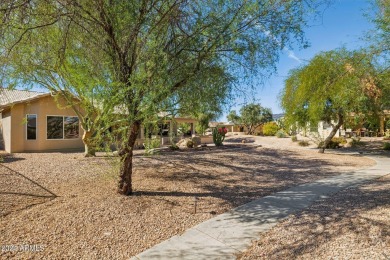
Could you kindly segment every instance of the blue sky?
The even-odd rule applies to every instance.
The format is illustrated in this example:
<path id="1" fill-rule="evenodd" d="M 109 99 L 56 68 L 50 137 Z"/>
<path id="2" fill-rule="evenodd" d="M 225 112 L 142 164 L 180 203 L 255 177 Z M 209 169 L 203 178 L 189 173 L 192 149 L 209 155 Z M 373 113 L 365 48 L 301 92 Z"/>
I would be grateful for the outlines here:
<path id="1" fill-rule="evenodd" d="M 289 70 L 299 66 L 314 57 L 317 53 L 334 49 L 344 46 L 349 49 L 356 49 L 365 45 L 367 43 L 362 39 L 367 32 L 374 27 L 365 14 L 372 13 L 372 4 L 371 0 L 336 0 L 323 12 L 322 19 L 309 22 L 310 26 L 305 31 L 306 37 L 310 43 L 310 47 L 302 50 L 296 49 L 286 50 L 281 54 L 276 73 L 267 80 L 264 85 L 259 85 L 256 90 L 255 102 L 259 102 L 265 107 L 271 108 L 273 113 L 282 113 L 283 111 L 279 106 L 278 95 L 283 87 L 285 79 Z M 222 116 L 221 120 L 226 121 L 226 113 Z M 231 107 L 238 111 L 241 107 Z"/>

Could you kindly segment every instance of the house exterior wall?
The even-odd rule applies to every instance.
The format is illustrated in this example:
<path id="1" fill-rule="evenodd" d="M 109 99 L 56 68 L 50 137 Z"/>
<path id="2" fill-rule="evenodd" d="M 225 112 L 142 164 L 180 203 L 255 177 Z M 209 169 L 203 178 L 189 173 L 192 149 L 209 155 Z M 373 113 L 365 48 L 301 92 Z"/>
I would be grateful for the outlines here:
<path id="1" fill-rule="evenodd" d="M 4 148 L 6 151 L 10 151 L 11 145 L 11 115 L 10 110 L 7 110 L 2 112 L 2 133 Z"/>
<path id="2" fill-rule="evenodd" d="M 5 149 L 4 146 L 3 134 L 2 121 L 2 112 L 0 112 L 0 150 L 4 150 Z"/>
<path id="3" fill-rule="evenodd" d="M 83 131 L 82 130 L 79 122 L 79 137 L 74 139 L 63 139 L 47 140 L 47 116 L 77 116 L 71 108 L 59 109 L 53 97 L 48 96 L 26 103 L 22 103 L 16 104 L 10 109 L 11 113 L 10 120 L 10 130 L 4 131 L 10 133 L 11 137 L 11 141 L 10 145 L 6 146 L 6 151 L 11 152 L 38 151 L 62 150 L 71 149 L 80 149 L 84 148 L 82 140 Z M 25 118 L 27 114 L 33 114 L 37 115 L 37 135 L 36 140 L 27 140 L 27 130 Z M 65 107 L 65 103 L 60 101 L 61 107 Z M 3 124 L 8 121 L 3 120 Z"/>

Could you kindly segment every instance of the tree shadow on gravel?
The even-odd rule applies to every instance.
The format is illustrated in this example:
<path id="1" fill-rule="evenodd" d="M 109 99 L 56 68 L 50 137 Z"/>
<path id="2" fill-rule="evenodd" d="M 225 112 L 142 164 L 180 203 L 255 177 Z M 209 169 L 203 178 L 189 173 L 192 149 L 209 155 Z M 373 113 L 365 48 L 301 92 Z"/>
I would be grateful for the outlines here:
<path id="1" fill-rule="evenodd" d="M 4 164 L 9 163 L 7 164 L 18 161 L 25 160 L 25 158 L 15 157 L 14 158 L 12 154 L 7 154 L 9 153 L 5 154 L 4 155 L 4 156 L 0 162 L 0 164 Z"/>
<path id="2" fill-rule="evenodd" d="M 58 196 L 52 192 L 33 180 L 20 173 L 13 170 L 4 165 L 0 164 L 0 217 L 2 217 L 17 211 L 32 207 L 32 206 L 42 204 L 54 199 Z"/>
<path id="3" fill-rule="evenodd" d="M 328 199 L 317 201 L 307 209 L 294 214 L 290 218 L 276 226 L 272 231 L 255 242 L 250 250 L 242 255 L 240 259 L 256 259 L 260 256 L 264 259 L 289 259 L 301 256 L 308 258 L 314 257 L 327 258 L 343 258 L 347 256 L 349 258 L 390 259 L 389 239 L 390 235 L 390 218 L 388 214 L 390 202 L 390 179 L 389 175 L 356 188 L 348 188 L 337 193 Z M 319 247 L 324 246 L 328 248 L 336 245 L 334 254 L 328 251 L 324 257 L 318 254 L 323 251 Z"/>
<path id="4" fill-rule="evenodd" d="M 136 195 L 165 196 L 214 197 L 219 198 L 234 207 L 238 206 L 253 200 L 290 187 L 332 176 L 340 173 L 333 170 L 332 165 L 327 160 L 317 159 L 313 160 L 298 158 L 294 152 L 260 148 L 248 147 L 244 149 L 220 150 L 210 151 L 206 153 L 177 154 L 150 157 L 146 159 L 155 164 L 156 170 L 142 174 L 144 178 L 149 178 L 161 181 L 161 188 L 139 188 Z M 175 191 L 170 190 L 162 183 L 176 183 Z M 194 189 L 202 192 L 187 192 Z M 214 155 L 211 157 L 205 154 Z"/>

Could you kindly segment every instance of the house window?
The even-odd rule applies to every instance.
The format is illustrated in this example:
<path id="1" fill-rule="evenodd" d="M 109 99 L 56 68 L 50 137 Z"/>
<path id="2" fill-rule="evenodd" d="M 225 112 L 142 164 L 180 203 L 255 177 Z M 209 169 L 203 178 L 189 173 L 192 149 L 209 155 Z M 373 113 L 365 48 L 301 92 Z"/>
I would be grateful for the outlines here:
<path id="1" fill-rule="evenodd" d="M 79 136 L 79 121 L 78 117 L 51 116 L 47 116 L 47 139 L 71 139 L 78 138 Z"/>
<path id="2" fill-rule="evenodd" d="M 27 130 L 27 140 L 36 140 L 37 132 L 37 115 L 27 115 L 27 122 L 26 126 Z"/>
<path id="3" fill-rule="evenodd" d="M 78 117 L 64 117 L 64 135 L 65 139 L 71 139 L 78 138 L 79 136 L 79 121 Z"/>

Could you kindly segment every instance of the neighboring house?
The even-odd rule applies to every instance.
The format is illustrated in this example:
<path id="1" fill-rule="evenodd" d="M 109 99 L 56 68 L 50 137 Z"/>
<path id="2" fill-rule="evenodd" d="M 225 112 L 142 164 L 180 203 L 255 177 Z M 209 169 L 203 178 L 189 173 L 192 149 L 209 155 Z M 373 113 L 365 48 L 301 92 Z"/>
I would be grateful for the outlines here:
<path id="1" fill-rule="evenodd" d="M 241 134 L 246 134 L 248 131 L 246 126 L 232 123 L 233 122 L 209 122 L 209 128 L 224 127 L 226 128 L 228 133 Z M 262 133 L 262 127 L 260 124 L 253 132 L 257 134 Z"/>
<path id="2" fill-rule="evenodd" d="M 81 137 L 83 133 L 79 123 L 79 119 L 71 108 L 58 108 L 61 107 L 66 107 L 66 103 L 60 99 L 58 106 L 54 98 L 50 93 L 16 90 L 0 89 L 0 140 L 4 149 L 8 152 L 43 151 L 58 150 L 83 149 L 84 147 Z"/>
<path id="3" fill-rule="evenodd" d="M 336 132 L 335 137 L 339 137 L 343 136 L 348 137 L 357 136 L 361 137 L 365 136 L 368 137 L 383 136 L 386 130 L 388 130 L 385 126 L 390 119 L 390 110 L 383 110 L 383 114 L 379 116 L 379 126 L 374 129 L 369 129 L 365 128 L 363 123 L 356 127 L 352 129 L 341 126 L 339 130 Z M 317 126 L 312 126 L 312 128 L 308 122 L 306 129 L 300 129 L 299 133 L 303 135 L 317 135 L 322 138 L 326 138 L 329 135 L 333 128 L 333 124 L 336 124 L 336 122 L 332 121 L 332 124 L 327 123 L 323 121 L 320 121 Z"/>

